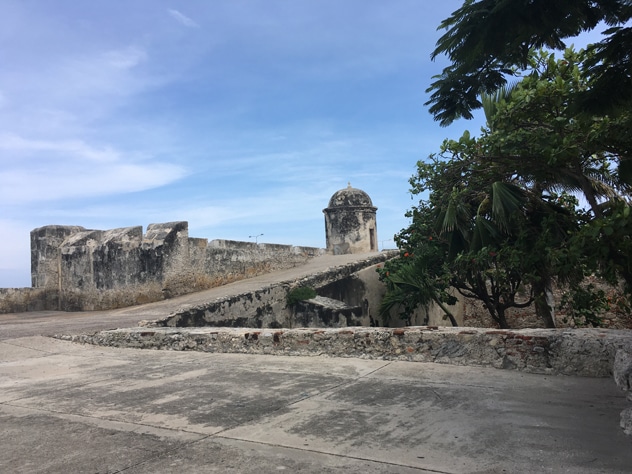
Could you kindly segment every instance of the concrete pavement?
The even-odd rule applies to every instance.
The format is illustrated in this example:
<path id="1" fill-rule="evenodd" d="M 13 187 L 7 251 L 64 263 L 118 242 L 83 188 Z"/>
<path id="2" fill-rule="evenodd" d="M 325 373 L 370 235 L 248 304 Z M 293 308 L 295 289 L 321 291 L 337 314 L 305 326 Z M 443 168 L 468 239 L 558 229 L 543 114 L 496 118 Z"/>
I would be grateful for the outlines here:
<path id="1" fill-rule="evenodd" d="M 632 468 L 632 437 L 626 437 L 619 427 L 619 413 L 627 403 L 611 378 L 552 377 L 500 370 L 419 363 L 321 357 L 294 357 L 119 349 L 80 345 L 40 336 L 10 339 L 0 342 L 0 472 L 7 473 L 265 473 L 270 472 L 453 473 L 630 472 Z"/>

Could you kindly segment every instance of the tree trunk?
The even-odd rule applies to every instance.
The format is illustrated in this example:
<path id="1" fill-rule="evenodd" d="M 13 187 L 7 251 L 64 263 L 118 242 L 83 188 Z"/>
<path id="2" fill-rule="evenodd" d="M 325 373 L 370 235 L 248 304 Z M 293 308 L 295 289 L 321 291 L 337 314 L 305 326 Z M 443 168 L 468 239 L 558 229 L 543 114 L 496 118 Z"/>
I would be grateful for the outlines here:
<path id="1" fill-rule="evenodd" d="M 580 179 L 580 183 L 582 190 L 583 194 L 587 201 L 596 218 L 600 218 L 603 217 L 603 213 L 597 201 L 596 194 L 589 180 L 583 174 L 582 169 L 575 170 L 581 178 Z"/>
<path id="2" fill-rule="evenodd" d="M 554 305 L 552 283 L 550 279 L 546 278 L 532 285 L 535 297 L 534 301 L 536 313 L 542 320 L 546 328 L 556 328 L 554 313 Z"/>
<path id="3" fill-rule="evenodd" d="M 443 310 L 450 320 L 453 327 L 457 327 L 459 325 L 458 324 L 454 316 L 451 312 L 446 306 L 446 305 L 437 298 L 435 298 L 435 301 L 442 310 Z"/>
<path id="4" fill-rule="evenodd" d="M 510 329 L 510 327 L 506 319 L 505 312 L 504 308 L 496 308 L 497 315 L 496 319 L 499 325 L 500 329 Z"/>

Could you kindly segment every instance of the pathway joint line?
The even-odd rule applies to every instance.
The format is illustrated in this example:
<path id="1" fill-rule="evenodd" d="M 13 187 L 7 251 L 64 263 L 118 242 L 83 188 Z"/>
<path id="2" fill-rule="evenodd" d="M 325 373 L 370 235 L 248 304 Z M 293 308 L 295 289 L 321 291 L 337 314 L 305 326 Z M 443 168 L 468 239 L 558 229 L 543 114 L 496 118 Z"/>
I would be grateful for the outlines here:
<path id="1" fill-rule="evenodd" d="M 437 470 L 429 468 L 425 468 L 416 466 L 372 459 L 364 457 L 346 455 L 313 449 L 309 449 L 286 445 L 266 442 L 219 435 L 214 435 L 211 437 L 235 441 L 240 441 L 268 446 L 301 451 L 347 459 L 376 463 L 376 464 L 408 468 L 418 470 L 421 472 L 427 472 L 439 474 L 457 474 L 450 471 Z"/>

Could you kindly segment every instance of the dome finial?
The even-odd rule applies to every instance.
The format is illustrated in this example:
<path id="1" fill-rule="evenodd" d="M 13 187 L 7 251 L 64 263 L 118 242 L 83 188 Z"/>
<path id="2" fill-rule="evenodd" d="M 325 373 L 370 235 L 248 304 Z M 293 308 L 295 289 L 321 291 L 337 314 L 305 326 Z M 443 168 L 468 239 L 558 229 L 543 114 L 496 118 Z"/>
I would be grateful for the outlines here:
<path id="1" fill-rule="evenodd" d="M 348 188 L 351 188 L 351 185 L 349 180 L 348 184 Z"/>

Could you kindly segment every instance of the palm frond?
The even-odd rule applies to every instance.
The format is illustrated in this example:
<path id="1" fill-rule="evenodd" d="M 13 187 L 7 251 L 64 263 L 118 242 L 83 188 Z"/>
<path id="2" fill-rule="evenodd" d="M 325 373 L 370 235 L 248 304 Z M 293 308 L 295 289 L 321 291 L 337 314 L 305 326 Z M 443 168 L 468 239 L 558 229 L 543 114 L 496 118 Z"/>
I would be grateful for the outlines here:
<path id="1" fill-rule="evenodd" d="M 498 109 L 498 105 L 503 101 L 509 100 L 513 91 L 517 86 L 517 81 L 509 84 L 506 84 L 497 89 L 493 92 L 489 93 L 483 92 L 481 95 L 481 102 L 488 127 L 492 130 L 494 129 L 493 122 Z"/>
<path id="2" fill-rule="evenodd" d="M 475 224 L 472 237 L 470 249 L 472 251 L 477 251 L 493 242 L 497 240 L 499 236 L 499 229 L 491 222 L 480 215 L 475 218 Z"/>
<path id="3" fill-rule="evenodd" d="M 516 185 L 509 183 L 497 181 L 492 184 L 492 215 L 494 220 L 502 230 L 507 231 L 510 229 L 510 223 L 512 215 L 520 210 L 526 201 L 526 197 L 524 191 Z"/>

